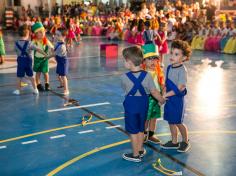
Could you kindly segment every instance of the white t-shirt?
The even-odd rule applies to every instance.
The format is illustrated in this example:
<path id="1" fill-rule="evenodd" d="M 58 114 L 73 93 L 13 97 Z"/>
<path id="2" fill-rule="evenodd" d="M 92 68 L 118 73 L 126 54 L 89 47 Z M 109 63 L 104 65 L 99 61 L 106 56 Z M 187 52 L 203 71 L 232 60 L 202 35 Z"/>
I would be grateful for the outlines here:
<path id="1" fill-rule="evenodd" d="M 220 28 L 212 28 L 213 34 L 214 36 L 218 36 L 217 35 L 220 30 Z"/>
<path id="2" fill-rule="evenodd" d="M 227 28 L 225 28 L 221 30 L 221 35 L 227 35 L 229 31 L 229 29 Z"/>

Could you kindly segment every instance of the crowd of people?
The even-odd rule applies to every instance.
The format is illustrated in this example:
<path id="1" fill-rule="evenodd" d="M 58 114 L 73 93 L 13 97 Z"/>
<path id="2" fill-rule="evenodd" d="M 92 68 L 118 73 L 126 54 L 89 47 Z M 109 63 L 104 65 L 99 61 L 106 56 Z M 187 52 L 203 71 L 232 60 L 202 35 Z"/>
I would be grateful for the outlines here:
<path id="1" fill-rule="evenodd" d="M 73 46 L 73 41 L 79 44 L 80 40 L 81 40 L 80 35 L 94 35 L 98 36 L 103 35 L 112 40 L 123 40 L 132 44 L 142 45 L 146 42 L 144 40 L 145 30 L 152 30 L 154 34 L 154 40 L 159 49 L 160 54 L 164 57 L 165 54 L 168 53 L 168 46 L 167 41 L 178 39 L 186 41 L 191 45 L 192 49 L 218 52 L 230 54 L 236 54 L 236 18 L 226 14 L 216 14 L 216 7 L 211 4 L 200 5 L 198 2 L 186 4 L 179 0 L 177 0 L 175 4 L 167 0 L 156 3 L 143 3 L 133 12 L 131 12 L 131 8 L 124 5 L 118 6 L 100 3 L 96 5 L 92 3 L 88 5 L 84 4 L 65 5 L 61 8 L 57 4 L 53 7 L 52 16 L 43 18 L 39 16 L 35 16 L 33 11 L 29 5 L 27 10 L 23 7 L 20 15 L 15 17 L 13 26 L 16 31 L 23 25 L 33 26 L 37 22 L 41 22 L 44 26 L 46 30 L 53 37 L 57 28 L 65 28 L 68 30 L 68 34 L 66 38 L 67 46 Z M 3 55 L 5 54 L 2 30 L 0 28 L 0 63 L 4 62 Z"/>

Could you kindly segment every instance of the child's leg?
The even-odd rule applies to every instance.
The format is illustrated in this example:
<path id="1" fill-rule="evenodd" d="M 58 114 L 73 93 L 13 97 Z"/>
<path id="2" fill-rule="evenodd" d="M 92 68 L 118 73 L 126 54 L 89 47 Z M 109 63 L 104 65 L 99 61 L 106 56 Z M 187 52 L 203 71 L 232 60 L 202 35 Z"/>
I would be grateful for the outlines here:
<path id="1" fill-rule="evenodd" d="M 3 64 L 4 62 L 4 58 L 1 54 L 0 56 L 0 64 Z"/>
<path id="2" fill-rule="evenodd" d="M 48 91 L 50 90 L 49 81 L 49 73 L 44 73 L 45 85 L 45 90 Z"/>
<path id="3" fill-rule="evenodd" d="M 37 85 L 39 85 L 40 84 L 40 80 L 41 72 L 36 72 L 36 79 L 35 80 Z"/>
<path id="4" fill-rule="evenodd" d="M 163 54 L 160 53 L 160 62 L 162 65 L 163 58 Z"/>
<path id="5" fill-rule="evenodd" d="M 49 73 L 44 73 L 44 77 L 45 83 L 49 83 Z"/>
<path id="6" fill-rule="evenodd" d="M 70 37 L 68 40 L 68 46 L 70 47 L 72 43 L 72 39 Z"/>
<path id="7" fill-rule="evenodd" d="M 161 142 L 159 138 L 155 136 L 154 136 L 156 129 L 157 120 L 158 119 L 154 118 L 150 120 L 149 130 L 148 135 L 148 141 L 149 141 L 155 144 L 160 144 Z"/>
<path id="8" fill-rule="evenodd" d="M 148 139 L 149 131 L 150 120 L 146 120 L 145 123 L 145 133 L 144 131 L 145 137 L 145 143 Z"/>
<path id="9" fill-rule="evenodd" d="M 144 138 L 144 133 L 143 132 L 139 132 L 138 135 L 138 151 L 143 151 L 144 150 L 143 146 Z"/>
<path id="10" fill-rule="evenodd" d="M 173 144 L 177 144 L 178 140 L 178 130 L 176 125 L 174 124 L 169 124 L 170 129 L 172 138 L 172 142 Z"/>
<path id="11" fill-rule="evenodd" d="M 34 77 L 28 77 L 29 81 L 30 80 L 34 90 L 35 90 L 37 86 L 36 87 L 36 83 Z"/>
<path id="12" fill-rule="evenodd" d="M 139 154 L 140 147 L 139 142 L 140 142 L 139 139 L 139 134 L 138 133 L 136 134 L 130 134 L 130 136 L 133 152 L 133 156 L 138 156 Z"/>
<path id="13" fill-rule="evenodd" d="M 64 88 L 64 93 L 69 92 L 68 85 L 68 81 L 66 76 L 62 76 Z"/>
<path id="14" fill-rule="evenodd" d="M 74 39 L 77 44 L 78 40 L 76 36 L 75 37 Z"/>
<path id="15" fill-rule="evenodd" d="M 18 77 L 17 76 L 16 86 L 17 90 L 19 90 L 20 92 L 21 88 L 21 82 L 22 78 Z"/>
<path id="16" fill-rule="evenodd" d="M 164 65 L 164 54 L 160 54 L 160 63 L 163 68 Z"/>
<path id="17" fill-rule="evenodd" d="M 64 86 L 63 82 L 63 78 L 62 80 L 61 76 L 58 75 L 58 79 L 60 83 L 60 86 L 63 87 Z"/>
<path id="18" fill-rule="evenodd" d="M 150 120 L 149 131 L 153 131 L 153 133 L 156 129 L 156 125 L 157 119 L 155 118 Z"/>
<path id="19" fill-rule="evenodd" d="M 182 138 L 183 141 L 187 143 L 188 143 L 188 139 L 189 141 L 188 136 L 188 130 L 185 124 L 177 124 L 177 126 L 181 134 Z"/>

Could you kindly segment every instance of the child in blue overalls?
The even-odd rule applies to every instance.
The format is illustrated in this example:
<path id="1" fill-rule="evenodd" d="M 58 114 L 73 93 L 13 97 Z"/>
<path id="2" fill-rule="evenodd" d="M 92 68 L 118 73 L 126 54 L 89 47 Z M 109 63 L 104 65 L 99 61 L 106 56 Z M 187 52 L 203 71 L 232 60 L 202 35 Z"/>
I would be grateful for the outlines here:
<path id="1" fill-rule="evenodd" d="M 150 74 L 145 71 L 141 71 L 140 65 L 143 59 L 143 54 L 141 49 L 137 46 L 133 46 L 123 50 L 124 63 L 126 68 L 131 71 L 121 76 L 122 86 L 126 94 L 125 99 L 123 104 L 125 112 L 125 129 L 130 135 L 131 142 L 133 151 L 132 153 L 126 153 L 122 155 L 125 160 L 136 162 L 141 162 L 141 158 L 145 155 L 146 151 L 143 147 L 144 138 L 145 122 L 147 117 L 148 105 L 148 95 L 151 94 L 161 103 L 163 104 L 164 100 L 156 88 L 152 78 Z"/>
<path id="2" fill-rule="evenodd" d="M 32 61 L 32 51 L 35 50 L 41 53 L 46 56 L 48 55 L 34 45 L 32 42 L 28 41 L 29 36 L 30 32 L 29 27 L 26 25 L 24 25 L 19 28 L 19 30 L 20 40 L 16 41 L 15 44 L 15 48 L 17 55 L 17 89 L 12 93 L 18 95 L 20 94 L 21 85 L 21 81 L 24 76 L 27 75 L 32 84 L 33 88 L 33 92 L 34 94 L 38 94 L 38 90 L 36 86 L 35 80 L 33 76 Z"/>
<path id="3" fill-rule="evenodd" d="M 64 88 L 63 94 L 66 95 L 70 94 L 69 93 L 67 76 L 68 72 L 69 65 L 67 55 L 67 51 L 65 41 L 65 39 L 67 35 L 67 30 L 63 28 L 60 28 L 56 30 L 55 34 L 55 38 L 57 41 L 54 51 L 55 51 L 55 56 L 57 63 L 56 73 L 58 74 L 58 80 L 59 78 L 60 86 L 57 88 Z"/>
<path id="4" fill-rule="evenodd" d="M 188 43 L 180 40 L 177 40 L 172 42 L 171 49 L 171 58 L 170 60 L 171 64 L 167 67 L 165 87 L 166 85 L 166 92 L 163 97 L 166 99 L 166 103 L 164 107 L 164 118 L 169 124 L 170 129 L 172 138 L 172 140 L 166 143 L 161 145 L 162 148 L 167 149 L 177 149 L 178 152 L 185 152 L 189 150 L 190 146 L 188 135 L 188 130 L 185 124 L 183 124 L 185 109 L 185 105 L 184 98 L 187 93 L 186 85 L 187 83 L 187 72 L 183 62 L 188 61 L 190 58 L 191 53 L 191 49 Z M 182 138 L 182 142 L 178 143 L 178 130 L 180 131 Z"/>

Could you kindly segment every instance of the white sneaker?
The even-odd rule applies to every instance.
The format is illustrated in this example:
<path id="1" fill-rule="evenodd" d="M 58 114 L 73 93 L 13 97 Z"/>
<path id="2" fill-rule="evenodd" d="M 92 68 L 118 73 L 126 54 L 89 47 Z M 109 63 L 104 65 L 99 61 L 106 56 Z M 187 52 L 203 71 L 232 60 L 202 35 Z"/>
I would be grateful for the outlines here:
<path id="1" fill-rule="evenodd" d="M 37 94 L 35 95 L 39 94 L 39 92 L 37 88 L 33 90 L 33 94 Z"/>
<path id="2" fill-rule="evenodd" d="M 64 95 L 69 95 L 69 91 L 67 91 L 65 92 L 61 93 Z"/>
<path id="3" fill-rule="evenodd" d="M 18 95 L 20 95 L 20 89 L 19 91 L 18 89 L 14 91 L 13 94 Z"/>

